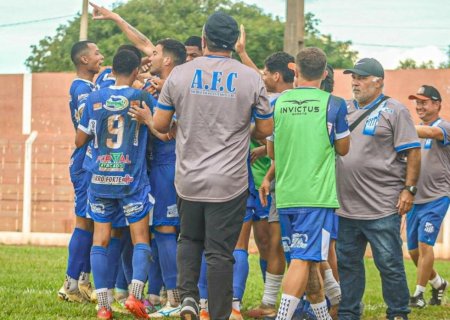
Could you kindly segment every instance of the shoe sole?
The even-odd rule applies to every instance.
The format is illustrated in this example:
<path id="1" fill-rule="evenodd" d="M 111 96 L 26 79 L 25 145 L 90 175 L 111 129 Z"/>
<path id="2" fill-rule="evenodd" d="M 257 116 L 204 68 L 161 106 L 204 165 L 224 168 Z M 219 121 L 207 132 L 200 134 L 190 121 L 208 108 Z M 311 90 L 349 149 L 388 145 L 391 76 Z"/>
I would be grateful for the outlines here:
<path id="1" fill-rule="evenodd" d="M 194 310 L 182 310 L 180 313 L 180 318 L 184 320 L 199 320 L 199 316 L 196 314 Z"/>

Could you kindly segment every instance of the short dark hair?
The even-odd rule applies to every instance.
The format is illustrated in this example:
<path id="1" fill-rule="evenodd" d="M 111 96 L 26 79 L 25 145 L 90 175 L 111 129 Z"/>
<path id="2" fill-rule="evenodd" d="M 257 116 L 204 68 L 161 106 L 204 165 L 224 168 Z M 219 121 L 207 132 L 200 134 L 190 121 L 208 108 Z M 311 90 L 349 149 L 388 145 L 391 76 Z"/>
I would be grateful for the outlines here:
<path id="1" fill-rule="evenodd" d="M 163 53 L 167 55 L 170 55 L 173 59 L 175 66 L 180 65 L 186 61 L 186 49 L 184 45 L 184 44 L 177 40 L 176 40 L 168 38 L 167 39 L 163 39 L 158 41 L 156 45 L 161 45 L 163 48 Z"/>
<path id="2" fill-rule="evenodd" d="M 199 50 L 202 50 L 202 42 L 201 37 L 197 36 L 191 36 L 185 41 L 184 45 L 187 46 L 195 46 L 199 48 Z"/>
<path id="3" fill-rule="evenodd" d="M 113 63 L 112 68 L 114 73 L 118 75 L 122 75 L 129 76 L 135 69 L 139 67 L 140 63 L 140 59 L 138 57 L 133 51 L 124 49 L 119 51 L 115 55 L 113 59 Z"/>
<path id="4" fill-rule="evenodd" d="M 81 56 L 88 47 L 89 44 L 94 42 L 88 40 L 85 40 L 77 42 L 72 46 L 71 51 L 71 59 L 75 66 L 78 66 L 80 62 L 80 58 Z"/>
<path id="5" fill-rule="evenodd" d="M 122 50 L 129 50 L 135 53 L 139 60 L 143 59 L 142 58 L 142 54 L 138 48 L 137 48 L 133 45 L 128 44 L 124 44 L 120 46 L 119 46 L 116 52 L 117 53 Z"/>
<path id="6" fill-rule="evenodd" d="M 322 80 L 320 87 L 320 89 L 321 89 L 327 92 L 332 93 L 334 89 L 334 70 L 330 64 L 327 64 L 326 69 L 328 73 L 327 74 L 326 78 Z"/>
<path id="7" fill-rule="evenodd" d="M 309 81 L 316 80 L 320 79 L 322 77 L 326 67 L 327 62 L 326 59 L 326 54 L 320 49 L 316 47 L 309 47 L 303 49 L 298 52 L 296 59 L 296 63 L 299 69 L 300 74 L 304 79 Z"/>
<path id="8" fill-rule="evenodd" d="M 205 41 L 207 49 L 213 52 L 230 52 L 230 50 L 226 49 L 223 48 L 217 45 L 205 35 Z"/>
<path id="9" fill-rule="evenodd" d="M 264 63 L 268 71 L 272 73 L 279 72 L 282 76 L 283 81 L 287 83 L 293 83 L 295 75 L 294 71 L 288 68 L 288 63 L 295 63 L 294 57 L 285 52 L 277 52 L 267 57 Z"/>

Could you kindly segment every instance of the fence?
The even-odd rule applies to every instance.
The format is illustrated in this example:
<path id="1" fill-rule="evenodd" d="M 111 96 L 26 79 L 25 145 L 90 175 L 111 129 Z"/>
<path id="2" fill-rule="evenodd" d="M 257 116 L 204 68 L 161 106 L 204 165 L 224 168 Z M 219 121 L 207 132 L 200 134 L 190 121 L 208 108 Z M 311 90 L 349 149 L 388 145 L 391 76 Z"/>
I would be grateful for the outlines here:
<path id="1" fill-rule="evenodd" d="M 2 115 L 0 125 L 0 243 L 19 244 L 66 245 L 74 225 L 73 202 L 73 192 L 69 177 L 68 164 L 74 145 L 74 130 L 70 118 L 68 103 L 69 97 L 68 92 L 74 73 L 43 73 L 22 75 L 0 75 L 0 110 Z M 444 105 L 450 101 L 450 70 L 403 70 L 387 72 L 385 85 L 387 94 L 400 100 L 410 109 L 414 119 L 418 121 L 412 104 L 406 97 L 415 92 L 421 84 L 432 84 L 439 88 L 443 97 Z M 436 247 L 436 258 L 450 258 L 450 213 L 444 223 Z M 344 75 L 339 71 L 335 71 L 335 95 L 350 97 L 350 77 Z M 444 118 L 450 119 L 450 108 L 444 106 L 442 114 Z"/>

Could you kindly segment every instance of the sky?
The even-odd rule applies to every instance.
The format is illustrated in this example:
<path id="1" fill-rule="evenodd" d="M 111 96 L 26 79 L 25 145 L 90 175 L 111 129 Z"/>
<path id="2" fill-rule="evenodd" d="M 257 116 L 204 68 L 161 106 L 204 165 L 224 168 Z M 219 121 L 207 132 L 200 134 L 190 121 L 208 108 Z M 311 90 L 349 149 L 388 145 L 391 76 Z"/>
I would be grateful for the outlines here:
<path id="1" fill-rule="evenodd" d="M 352 49 L 359 51 L 359 58 L 373 57 L 379 60 L 386 69 L 395 69 L 400 61 L 410 57 L 420 63 L 431 59 L 436 65 L 447 60 L 446 52 L 450 42 L 450 0 L 444 0 L 371 0 L 305 0 L 305 12 L 312 12 L 320 21 L 318 28 L 322 34 L 331 34 L 334 40 L 353 41 Z M 23 0 L 0 0 L 0 74 L 11 73 L 23 73 L 27 72 L 24 62 L 31 52 L 30 46 L 39 42 L 43 37 L 55 35 L 57 27 L 72 18 L 81 10 L 82 0 L 41 0 L 37 1 Z M 285 0 L 244 0 L 244 2 L 258 5 L 266 12 L 285 19 Z M 98 4 L 111 8 L 116 0 L 95 0 Z"/>

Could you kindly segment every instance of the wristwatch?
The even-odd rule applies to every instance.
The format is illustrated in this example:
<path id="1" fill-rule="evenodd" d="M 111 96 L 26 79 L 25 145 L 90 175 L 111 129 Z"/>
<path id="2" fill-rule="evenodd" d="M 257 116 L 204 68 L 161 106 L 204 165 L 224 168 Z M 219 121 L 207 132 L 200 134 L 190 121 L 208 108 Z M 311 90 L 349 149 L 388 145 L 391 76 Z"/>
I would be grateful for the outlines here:
<path id="1" fill-rule="evenodd" d="M 415 186 L 405 186 L 404 189 L 405 190 L 409 191 L 413 196 L 415 196 L 417 192 L 417 187 Z"/>

